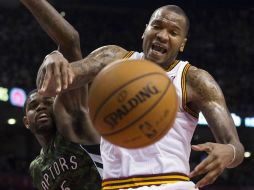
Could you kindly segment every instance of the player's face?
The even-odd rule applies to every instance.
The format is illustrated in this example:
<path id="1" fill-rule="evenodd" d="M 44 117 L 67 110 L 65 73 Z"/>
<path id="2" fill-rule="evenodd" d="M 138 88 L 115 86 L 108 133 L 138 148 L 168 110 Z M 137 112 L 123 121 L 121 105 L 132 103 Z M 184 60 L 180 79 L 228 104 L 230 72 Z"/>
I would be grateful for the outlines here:
<path id="1" fill-rule="evenodd" d="M 166 9 L 158 9 L 153 16 L 150 21 L 143 35 L 143 49 L 145 56 L 145 58 L 165 67 L 172 63 L 176 58 L 179 51 L 183 51 L 186 41 L 187 41 L 186 36 L 186 22 L 185 17 L 174 12 Z"/>
<path id="2" fill-rule="evenodd" d="M 29 129 L 35 134 L 45 134 L 54 131 L 55 125 L 54 127 L 53 116 L 53 106 L 54 98 L 50 97 L 44 97 L 39 94 L 40 93 L 35 92 L 29 96 L 29 98 L 27 102 L 26 113 L 26 123 Z"/>

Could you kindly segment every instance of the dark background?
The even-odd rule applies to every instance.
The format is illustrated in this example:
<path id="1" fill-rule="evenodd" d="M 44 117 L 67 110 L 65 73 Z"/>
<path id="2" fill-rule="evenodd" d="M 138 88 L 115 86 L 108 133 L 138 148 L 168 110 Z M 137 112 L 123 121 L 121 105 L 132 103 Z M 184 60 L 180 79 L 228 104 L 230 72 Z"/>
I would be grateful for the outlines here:
<path id="1" fill-rule="evenodd" d="M 65 17 L 78 31 L 80 35 L 82 51 L 84 56 L 93 50 L 103 45 L 116 44 L 130 50 L 141 51 L 141 37 L 146 24 L 154 10 L 160 6 L 168 4 L 176 4 L 182 7 L 190 18 L 191 26 L 187 46 L 181 58 L 189 61 L 193 65 L 206 70 L 212 74 L 223 90 L 229 110 L 242 117 L 254 117 L 254 105 L 253 98 L 254 88 L 253 84 L 254 80 L 254 67 L 252 62 L 254 58 L 254 8 L 253 1 L 243 0 L 216 0 L 212 1 L 204 0 L 171 1 L 161 0 L 148 1 L 107 0 L 101 1 L 97 0 L 56 0 L 51 2 L 59 12 L 64 11 Z M 27 93 L 35 87 L 35 79 L 36 73 L 45 55 L 57 47 L 42 30 L 29 12 L 16 0 L 0 0 L 0 86 L 6 88 L 19 87 L 25 89 Z M 0 190 L 13 190 L 32 189 L 31 182 L 27 171 L 31 160 L 39 153 L 39 146 L 36 140 L 22 124 L 22 108 L 11 106 L 9 102 L 0 102 Z M 252 154 L 250 158 L 246 158 L 241 166 L 231 170 L 226 170 L 214 184 L 203 189 L 230 190 L 247 190 L 254 189 L 254 159 Z M 237 129 L 241 140 L 247 150 L 254 153 L 254 128 L 246 128 L 243 124 Z M 214 140 L 208 127 L 199 126 L 193 138 L 193 144 Z M 200 162 L 205 155 L 194 152 L 191 156 L 191 168 Z M 10 126 L 5 122 L 10 117 L 17 118 L 17 124 Z"/>

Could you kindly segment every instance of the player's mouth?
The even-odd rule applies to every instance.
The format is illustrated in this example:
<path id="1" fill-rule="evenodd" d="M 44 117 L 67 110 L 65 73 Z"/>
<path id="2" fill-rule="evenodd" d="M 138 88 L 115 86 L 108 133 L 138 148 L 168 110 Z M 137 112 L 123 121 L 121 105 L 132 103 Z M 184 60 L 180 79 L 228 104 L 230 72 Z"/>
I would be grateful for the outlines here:
<path id="1" fill-rule="evenodd" d="M 49 119 L 49 115 L 48 114 L 44 112 L 39 112 L 41 113 L 38 113 L 36 117 L 36 121 L 41 122 L 47 121 Z"/>
<path id="2" fill-rule="evenodd" d="M 162 55 L 166 54 L 168 50 L 167 47 L 161 44 L 157 43 L 153 43 L 151 47 L 152 53 L 153 54 L 158 55 Z"/>

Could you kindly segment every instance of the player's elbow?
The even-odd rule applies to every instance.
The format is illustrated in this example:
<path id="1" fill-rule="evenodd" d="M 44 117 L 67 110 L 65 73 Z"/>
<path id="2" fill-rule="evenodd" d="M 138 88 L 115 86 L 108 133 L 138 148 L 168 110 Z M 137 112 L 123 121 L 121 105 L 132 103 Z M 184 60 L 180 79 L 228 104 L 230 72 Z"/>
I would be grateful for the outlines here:
<path id="1" fill-rule="evenodd" d="M 80 38 L 79 34 L 76 30 L 72 30 L 72 31 L 68 38 L 67 37 L 64 45 L 66 48 L 69 48 L 69 50 L 73 49 L 77 48 L 76 49 L 80 50 Z"/>
<path id="2" fill-rule="evenodd" d="M 72 30 L 66 31 L 68 32 L 61 37 L 61 40 L 57 40 L 59 41 L 57 42 L 60 46 L 60 48 L 65 48 L 63 49 L 69 50 L 76 47 L 80 47 L 80 39 L 79 34 L 73 27 Z"/>
<path id="3" fill-rule="evenodd" d="M 80 39 L 79 34 L 76 30 L 72 30 L 72 31 L 64 41 L 60 44 L 59 45 L 59 49 L 63 54 L 65 57 L 69 62 L 76 61 L 82 59 L 82 56 L 80 44 Z"/>
<path id="4" fill-rule="evenodd" d="M 72 35 L 71 35 L 69 40 L 71 41 L 69 42 L 75 46 L 79 46 L 80 44 L 80 38 L 79 33 L 75 30 L 73 30 L 72 33 Z"/>

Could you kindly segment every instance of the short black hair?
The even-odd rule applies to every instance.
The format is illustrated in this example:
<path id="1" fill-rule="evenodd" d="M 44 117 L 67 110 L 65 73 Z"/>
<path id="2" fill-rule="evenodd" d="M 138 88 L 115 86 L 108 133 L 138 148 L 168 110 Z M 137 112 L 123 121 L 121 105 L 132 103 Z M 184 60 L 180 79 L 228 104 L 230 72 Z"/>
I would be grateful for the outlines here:
<path id="1" fill-rule="evenodd" d="M 36 89 L 32 89 L 34 90 L 31 90 L 28 94 L 23 107 L 23 112 L 25 116 L 26 114 L 27 103 L 30 98 L 31 95 L 38 92 L 38 90 Z"/>
<path id="2" fill-rule="evenodd" d="M 187 15 L 183 9 L 176 5 L 166 5 L 161 7 L 160 7 L 154 11 L 150 19 L 151 20 L 157 11 L 161 9 L 164 9 L 172 11 L 180 15 L 181 15 L 185 18 L 186 24 L 186 35 L 187 37 L 190 26 L 190 21 Z"/>

